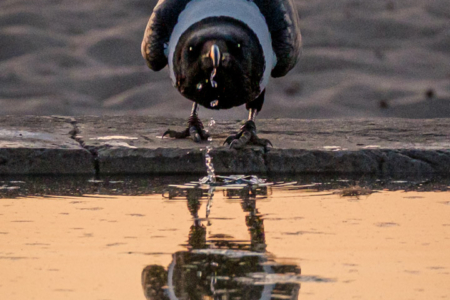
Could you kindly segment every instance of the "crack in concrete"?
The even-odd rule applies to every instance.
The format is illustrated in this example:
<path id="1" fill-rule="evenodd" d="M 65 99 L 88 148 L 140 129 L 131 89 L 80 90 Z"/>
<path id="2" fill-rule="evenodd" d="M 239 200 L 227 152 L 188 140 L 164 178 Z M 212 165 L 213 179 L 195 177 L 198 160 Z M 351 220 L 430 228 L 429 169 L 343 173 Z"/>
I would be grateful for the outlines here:
<path id="1" fill-rule="evenodd" d="M 406 151 L 408 152 L 404 154 L 414 160 L 420 161 L 426 164 L 431 168 L 432 168 L 434 172 L 442 172 L 446 170 L 450 169 L 450 165 L 449 163 L 445 169 L 443 162 L 444 164 L 445 160 L 450 162 L 450 158 L 445 151 L 433 151 L 433 154 L 436 154 L 440 156 L 440 160 L 432 160 L 428 157 L 428 158 L 424 156 L 430 156 L 428 151 L 420 152 L 415 150 L 410 151 Z M 446 159 L 441 159 L 444 157 Z"/>
<path id="2" fill-rule="evenodd" d="M 450 150 L 424 149 L 417 148 L 413 149 L 365 149 L 331 152 L 318 149 L 268 149 L 256 147 L 247 147 L 238 151 L 215 146 L 211 154 L 217 172 L 226 174 L 237 173 L 250 173 L 270 175 L 279 173 L 328 174 L 369 174 L 381 176 L 409 173 L 415 174 L 448 173 L 450 169 Z M 99 156 L 102 156 L 102 172 L 109 173 L 114 166 L 114 173 L 118 170 L 122 171 L 122 161 L 127 161 L 125 169 L 130 173 L 143 166 L 142 162 L 133 164 L 137 161 L 144 161 L 144 163 L 165 165 L 164 168 L 150 168 L 148 172 L 159 172 L 163 169 L 171 170 L 176 173 L 180 170 L 176 160 L 185 160 L 192 165 L 193 169 L 199 170 L 204 168 L 205 152 L 201 152 L 201 158 L 195 155 L 187 157 L 181 152 L 186 151 L 173 148 L 164 148 L 157 150 L 145 148 L 134 150 L 120 148 L 108 153 L 102 152 L 108 145 L 101 144 L 94 147 L 89 141 L 83 139 L 83 125 L 73 118 L 69 121 L 73 128 L 70 132 L 70 137 L 91 154 L 96 175 L 100 175 L 100 165 Z M 139 138 L 151 143 L 158 141 L 140 133 Z M 167 161 L 159 160 L 159 156 L 164 157 Z M 106 165 L 104 161 L 108 161 L 112 165 Z M 325 134 L 321 130 L 318 134 Z M 187 153 L 195 151 L 191 149 Z"/>
<path id="3" fill-rule="evenodd" d="M 437 164 L 423 157 L 417 156 L 419 155 L 414 155 L 414 153 L 410 153 L 409 151 L 406 153 L 401 153 L 405 156 L 410 158 L 410 159 L 419 161 L 424 163 L 428 165 L 434 169 L 436 169 L 432 166 L 437 166 L 435 165 Z"/>
<path id="4" fill-rule="evenodd" d="M 271 173 L 271 169 L 268 161 L 267 155 L 269 151 L 270 150 L 265 150 L 262 154 L 262 158 L 265 168 L 265 172 L 266 174 L 270 174 Z"/>
<path id="5" fill-rule="evenodd" d="M 380 174 L 385 176 L 403 172 L 408 173 L 415 173 L 434 174 L 447 173 L 450 168 L 450 163 L 445 162 L 450 162 L 450 158 L 445 151 L 409 150 L 384 150 L 379 157 L 381 160 L 379 166 Z M 437 153 L 440 157 L 439 159 L 435 158 Z"/>
<path id="6" fill-rule="evenodd" d="M 98 153 L 96 148 L 90 147 L 86 146 L 86 145 L 82 137 L 78 136 L 80 132 L 77 121 L 73 120 L 69 122 L 73 127 L 71 131 L 69 132 L 70 138 L 74 140 L 79 143 L 80 146 L 88 151 L 91 155 L 93 159 L 93 167 L 95 172 L 95 176 L 98 176 L 100 173 L 100 167 L 98 159 Z"/>

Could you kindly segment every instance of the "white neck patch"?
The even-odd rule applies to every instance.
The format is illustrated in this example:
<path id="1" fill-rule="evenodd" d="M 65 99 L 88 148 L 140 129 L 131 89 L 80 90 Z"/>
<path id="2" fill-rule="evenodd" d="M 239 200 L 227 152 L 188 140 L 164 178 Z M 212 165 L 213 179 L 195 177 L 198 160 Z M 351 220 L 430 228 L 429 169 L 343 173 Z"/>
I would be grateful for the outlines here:
<path id="1" fill-rule="evenodd" d="M 264 90 L 269 80 L 271 71 L 276 66 L 276 56 L 273 50 L 271 36 L 265 19 L 256 4 L 247 0 L 192 0 L 187 4 L 185 9 L 181 13 L 171 35 L 168 47 L 168 61 L 170 76 L 175 87 L 176 85 L 176 78 L 173 67 L 173 58 L 176 46 L 183 33 L 192 25 L 204 19 L 211 17 L 229 17 L 240 21 L 247 25 L 256 35 L 262 48 L 265 61 L 265 69 L 260 84 L 260 93 Z"/>

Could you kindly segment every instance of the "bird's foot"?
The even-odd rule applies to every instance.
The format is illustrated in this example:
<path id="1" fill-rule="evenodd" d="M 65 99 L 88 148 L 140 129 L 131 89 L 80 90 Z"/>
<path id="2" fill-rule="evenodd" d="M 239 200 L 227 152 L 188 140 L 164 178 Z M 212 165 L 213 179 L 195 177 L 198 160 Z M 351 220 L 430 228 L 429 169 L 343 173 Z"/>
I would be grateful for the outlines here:
<path id="1" fill-rule="evenodd" d="M 223 145 L 228 144 L 230 148 L 239 149 L 243 148 L 246 145 L 252 145 L 263 146 L 266 150 L 269 145 L 273 147 L 272 143 L 266 139 L 261 139 L 257 136 L 256 131 L 256 126 L 254 121 L 248 120 L 241 128 L 239 132 L 235 135 L 230 135 L 225 141 Z"/>
<path id="2" fill-rule="evenodd" d="M 186 138 L 190 136 L 193 140 L 193 141 L 198 143 L 199 142 L 204 140 L 208 140 L 209 136 L 210 136 L 206 130 L 205 131 L 201 120 L 196 116 L 191 116 L 188 121 L 188 125 L 186 129 L 180 132 L 168 129 L 162 136 L 162 138 L 167 135 L 172 138 L 178 139 L 182 139 Z"/>

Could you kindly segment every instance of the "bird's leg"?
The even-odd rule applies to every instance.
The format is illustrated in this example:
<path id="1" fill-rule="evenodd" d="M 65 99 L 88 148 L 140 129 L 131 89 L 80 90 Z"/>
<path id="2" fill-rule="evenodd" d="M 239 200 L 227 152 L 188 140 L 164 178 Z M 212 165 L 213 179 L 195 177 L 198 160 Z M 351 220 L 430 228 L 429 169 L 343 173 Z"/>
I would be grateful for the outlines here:
<path id="1" fill-rule="evenodd" d="M 194 102 L 192 109 L 191 114 L 188 121 L 187 128 L 180 132 L 174 131 L 169 129 L 164 133 L 162 137 L 168 135 L 173 138 L 182 139 L 191 136 L 194 142 L 199 142 L 203 140 L 207 140 L 209 138 L 209 134 L 205 131 L 203 125 L 201 121 L 198 117 L 198 104 Z"/>
<path id="2" fill-rule="evenodd" d="M 255 119 L 258 112 L 262 107 L 262 103 L 264 100 L 264 92 L 250 105 L 246 105 L 249 111 L 248 119 L 236 135 L 231 135 L 225 140 L 224 144 L 229 144 L 230 148 L 238 149 L 242 148 L 246 145 L 255 145 L 262 146 L 266 148 L 273 145 L 270 141 L 266 139 L 261 139 L 257 136 L 256 131 Z"/>

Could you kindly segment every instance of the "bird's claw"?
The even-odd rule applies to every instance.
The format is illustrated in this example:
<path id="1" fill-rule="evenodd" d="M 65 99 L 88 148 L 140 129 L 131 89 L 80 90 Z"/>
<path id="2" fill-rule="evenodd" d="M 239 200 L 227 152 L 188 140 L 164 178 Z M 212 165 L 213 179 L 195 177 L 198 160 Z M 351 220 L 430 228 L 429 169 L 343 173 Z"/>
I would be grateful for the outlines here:
<path id="1" fill-rule="evenodd" d="M 190 128 L 189 126 L 189 135 L 192 137 L 193 141 L 197 143 L 203 140 L 207 140 L 209 136 L 209 134 L 204 130 L 195 126 L 191 126 Z"/>
<path id="2" fill-rule="evenodd" d="M 268 148 L 270 144 L 271 147 L 273 147 L 273 144 L 269 141 L 271 140 L 265 139 L 259 139 L 259 137 L 255 143 L 257 145 L 265 147 L 263 148 Z"/>
<path id="3" fill-rule="evenodd" d="M 200 120 L 196 119 L 193 121 L 190 119 L 188 123 L 188 127 L 184 130 L 180 132 L 168 129 L 162 136 L 162 138 L 167 135 L 172 138 L 178 139 L 182 139 L 186 138 L 190 136 L 193 140 L 194 142 L 198 143 L 204 140 L 208 140 L 210 136 L 208 132 L 207 131 L 203 129 L 203 125 L 201 124 Z"/>
<path id="4" fill-rule="evenodd" d="M 247 145 L 255 145 L 264 147 L 266 150 L 269 146 L 273 147 L 273 144 L 267 139 L 261 139 L 257 136 L 256 131 L 256 126 L 253 121 L 247 121 L 242 127 L 240 131 L 235 135 L 231 135 L 225 140 L 223 145 L 228 144 L 230 148 L 236 149 L 240 149 Z"/>
<path id="5" fill-rule="evenodd" d="M 168 129 L 162 136 L 163 139 L 166 135 L 167 135 L 172 138 L 178 139 L 182 139 L 187 137 L 188 135 L 189 137 L 189 131 L 187 129 L 183 131 L 179 132 L 172 130 Z"/>
<path id="6" fill-rule="evenodd" d="M 227 145 L 225 144 L 231 145 L 231 144 L 234 140 L 238 139 L 236 135 L 232 135 L 228 137 L 227 137 L 225 141 L 223 142 L 222 146 Z"/>

